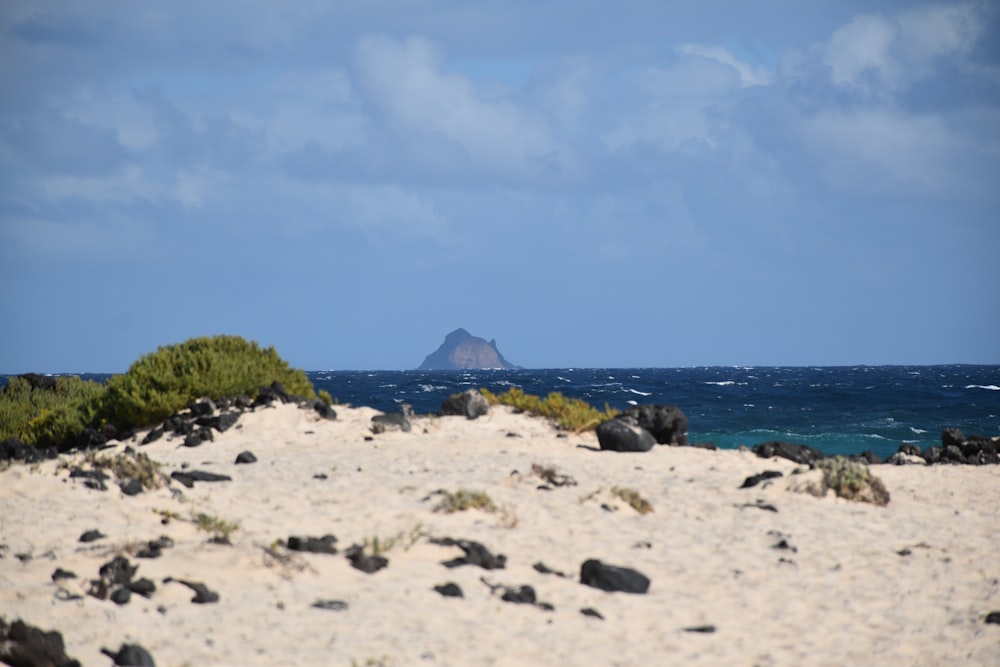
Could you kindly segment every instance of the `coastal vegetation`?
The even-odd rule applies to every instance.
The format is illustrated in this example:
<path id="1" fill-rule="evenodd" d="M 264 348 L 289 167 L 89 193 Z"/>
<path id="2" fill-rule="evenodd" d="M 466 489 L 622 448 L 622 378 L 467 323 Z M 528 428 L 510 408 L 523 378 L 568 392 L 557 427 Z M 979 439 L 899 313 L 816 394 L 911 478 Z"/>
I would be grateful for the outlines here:
<path id="1" fill-rule="evenodd" d="M 866 465 L 848 459 L 842 456 L 835 456 L 818 461 L 814 465 L 823 472 L 823 490 L 832 489 L 837 496 L 849 500 L 871 503 L 877 505 L 887 505 L 890 499 L 890 494 L 879 477 L 872 475 Z"/>
<path id="2" fill-rule="evenodd" d="M 558 392 L 551 392 L 544 398 L 527 393 L 516 387 L 512 387 L 506 392 L 495 394 L 484 388 L 480 390 L 491 405 L 501 404 L 510 406 L 519 411 L 552 419 L 559 429 L 575 432 L 581 432 L 594 429 L 601 423 L 618 415 L 618 411 L 606 405 L 602 412 L 582 400 L 569 398 Z"/>
<path id="3" fill-rule="evenodd" d="M 112 424 L 119 433 L 156 424 L 200 398 L 218 399 L 229 396 L 246 395 L 253 398 L 263 389 L 278 381 L 288 394 L 311 399 L 318 398 L 313 386 L 302 370 L 291 368 L 272 347 L 263 348 L 238 336 L 220 335 L 194 338 L 182 343 L 164 346 L 134 362 L 124 374 L 113 376 L 104 384 L 73 377 L 42 378 L 45 382 L 34 382 L 22 377 L 11 378 L 7 387 L 0 389 L 0 441 L 13 437 L 29 444 L 65 446 L 72 442 L 88 428 L 100 429 Z M 329 404 L 333 401 L 328 393 L 322 391 L 319 397 Z"/>

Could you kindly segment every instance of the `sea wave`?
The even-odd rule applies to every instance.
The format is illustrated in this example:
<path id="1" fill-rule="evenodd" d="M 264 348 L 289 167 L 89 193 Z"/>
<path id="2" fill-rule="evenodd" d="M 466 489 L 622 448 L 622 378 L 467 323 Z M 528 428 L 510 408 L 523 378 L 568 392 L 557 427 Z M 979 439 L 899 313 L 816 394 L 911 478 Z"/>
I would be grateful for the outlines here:
<path id="1" fill-rule="evenodd" d="M 724 386 L 729 386 L 737 384 L 732 380 L 727 380 L 725 381 L 706 381 L 703 383 L 709 385 Z"/>
<path id="2" fill-rule="evenodd" d="M 642 396 L 648 396 L 652 395 L 652 392 L 644 392 L 629 388 L 625 388 L 624 391 L 627 392 Z"/>
<path id="3" fill-rule="evenodd" d="M 1000 386 L 994 385 L 976 385 L 967 385 L 963 388 L 968 389 L 982 389 L 996 391 L 1000 391 Z"/>

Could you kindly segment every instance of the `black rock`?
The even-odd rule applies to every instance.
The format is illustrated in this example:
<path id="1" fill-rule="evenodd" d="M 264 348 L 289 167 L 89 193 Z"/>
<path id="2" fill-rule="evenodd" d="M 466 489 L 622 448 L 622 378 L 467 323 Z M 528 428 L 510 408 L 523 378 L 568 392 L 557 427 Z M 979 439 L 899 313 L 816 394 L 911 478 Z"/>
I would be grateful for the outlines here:
<path id="1" fill-rule="evenodd" d="M 331 420 L 337 420 L 337 413 L 331 406 L 326 404 L 323 400 L 315 400 L 312 404 L 313 409 L 321 418 Z"/>
<path id="2" fill-rule="evenodd" d="M 538 562 L 533 565 L 533 569 L 538 572 L 542 574 L 552 574 L 564 578 L 568 578 L 568 575 L 560 571 L 549 568 L 548 566 L 541 562 Z"/>
<path id="3" fill-rule="evenodd" d="M 254 407 L 264 405 L 268 405 L 276 401 L 283 403 L 287 403 L 293 400 L 291 396 L 280 382 L 274 381 L 269 387 L 260 387 L 257 398 L 253 402 Z"/>
<path id="4" fill-rule="evenodd" d="M 257 459 L 253 453 L 249 451 L 243 451 L 236 457 L 235 464 L 249 464 L 257 462 Z"/>
<path id="5" fill-rule="evenodd" d="M 433 590 L 446 597 L 454 597 L 463 598 L 464 596 L 462 589 L 456 584 L 452 582 L 435 586 Z"/>
<path id="6" fill-rule="evenodd" d="M 620 417 L 605 421 L 595 428 L 601 450 L 623 452 L 642 452 L 649 451 L 657 441 L 650 432 L 643 428 L 631 417 Z"/>
<path id="7" fill-rule="evenodd" d="M 79 542 L 83 543 L 87 543 L 91 542 L 107 537 L 107 536 L 96 529 L 92 529 L 84 532 L 79 538 Z"/>
<path id="8" fill-rule="evenodd" d="M 159 558 L 162 554 L 162 550 L 174 546 L 173 540 L 167 536 L 161 536 L 160 538 L 148 542 L 141 548 L 135 554 L 137 558 Z"/>
<path id="9" fill-rule="evenodd" d="M 581 608 L 580 613 L 584 615 L 602 620 L 604 620 L 603 616 L 600 612 L 595 609 L 587 607 L 589 608 Z"/>
<path id="10" fill-rule="evenodd" d="M 109 586 L 126 585 L 131 581 L 139 566 L 134 566 L 123 556 L 118 556 L 100 567 L 99 574 L 102 580 L 106 582 Z"/>
<path id="11" fill-rule="evenodd" d="M 362 546 L 358 545 L 354 545 L 345 551 L 345 555 L 354 568 L 369 574 L 376 572 L 388 566 L 389 560 L 383 557 L 365 554 Z"/>
<path id="12" fill-rule="evenodd" d="M 183 444 L 187 447 L 195 447 L 199 446 L 205 442 L 214 441 L 214 436 L 210 427 L 202 427 L 186 436 Z"/>
<path id="13" fill-rule="evenodd" d="M 127 589 L 133 593 L 140 595 L 147 598 L 151 596 L 156 590 L 154 582 L 147 578 L 143 578 L 131 582 L 127 585 Z"/>
<path id="14" fill-rule="evenodd" d="M 710 624 L 706 625 L 702 625 L 686 627 L 684 629 L 685 632 L 701 633 L 705 633 L 707 634 L 716 632 L 716 626 Z"/>
<path id="15" fill-rule="evenodd" d="M 47 459 L 55 458 L 58 454 L 58 449 L 54 446 L 33 446 L 26 443 L 15 437 L 11 437 L 0 442 L 0 460 L 9 460 L 22 461 L 27 464 L 38 463 Z"/>
<path id="16" fill-rule="evenodd" d="M 591 559 L 584 562 L 581 567 L 580 582 L 588 586 L 611 592 L 622 592 L 638 594 L 643 594 L 647 593 L 651 582 L 646 576 L 631 568 L 608 565 L 596 559 Z"/>
<path id="17" fill-rule="evenodd" d="M 489 413 L 489 403 L 480 391 L 473 389 L 469 389 L 462 392 L 452 394 L 443 401 L 439 411 L 439 416 L 464 416 L 468 419 L 474 419 Z"/>
<path id="18" fill-rule="evenodd" d="M 864 463 L 870 465 L 878 465 L 883 463 L 883 460 L 871 450 L 865 450 L 863 453 L 850 457 L 852 460 Z"/>
<path id="19" fill-rule="evenodd" d="M 342 611 L 348 609 L 349 607 L 348 603 L 342 600 L 330 599 L 326 600 L 317 600 L 310 606 L 316 608 L 333 611 Z"/>
<path id="20" fill-rule="evenodd" d="M 145 436 L 141 442 L 141 445 L 145 445 L 149 444 L 158 440 L 163 436 L 165 432 L 164 428 L 160 427 L 156 427 L 149 431 L 149 433 Z"/>
<path id="21" fill-rule="evenodd" d="M 57 667 L 80 667 L 80 661 L 67 656 L 62 635 L 56 631 L 45 631 L 18 620 L 8 625 L 0 616 L 0 662 L 16 667 L 52 666 Z"/>
<path id="22" fill-rule="evenodd" d="M 903 443 L 896 452 L 909 456 L 921 456 L 921 451 L 917 445 L 910 443 Z"/>
<path id="23" fill-rule="evenodd" d="M 333 534 L 328 534 L 321 537 L 311 537 L 289 536 L 286 547 L 290 550 L 305 552 L 333 554 L 339 553 L 336 547 L 337 538 Z"/>
<path id="24" fill-rule="evenodd" d="M 800 464 L 808 464 L 823 459 L 824 455 L 821 451 L 804 445 L 775 441 L 771 441 L 756 445 L 751 448 L 754 453 L 763 458 L 779 457 L 788 459 Z"/>
<path id="25" fill-rule="evenodd" d="M 197 470 L 191 470 L 189 471 L 175 471 L 171 473 L 171 478 L 179 482 L 188 488 L 193 488 L 195 482 L 209 482 L 232 481 L 231 477 L 224 475 Z"/>
<path id="26" fill-rule="evenodd" d="M 110 600 L 119 605 L 125 605 L 130 601 L 131 595 L 131 591 L 126 587 L 122 587 L 113 591 L 110 595 Z"/>
<path id="27" fill-rule="evenodd" d="M 941 437 L 942 446 L 946 447 L 950 445 L 961 445 L 966 439 L 962 430 L 955 428 L 950 428 L 942 430 Z"/>
<path id="28" fill-rule="evenodd" d="M 984 622 L 988 624 L 996 624 L 1000 625 L 1000 611 L 992 611 L 986 615 Z"/>
<path id="29" fill-rule="evenodd" d="M 120 482 L 119 486 L 124 495 L 129 496 L 134 496 L 144 492 L 144 486 L 139 480 L 132 478 L 127 478 Z"/>
<path id="30" fill-rule="evenodd" d="M 688 420 L 683 412 L 675 405 L 644 405 L 628 407 L 621 415 L 631 417 L 643 428 L 650 432 L 658 444 L 679 445 L 687 445 Z"/>
<path id="31" fill-rule="evenodd" d="M 428 541 L 434 544 L 445 546 L 457 546 L 462 549 L 465 555 L 443 563 L 446 567 L 451 568 L 467 565 L 478 566 L 488 570 L 499 569 L 504 569 L 506 564 L 506 556 L 502 554 L 494 555 L 482 544 L 474 541 L 464 540 L 455 540 L 451 538 L 434 538 Z"/>
<path id="32" fill-rule="evenodd" d="M 51 576 L 52 581 L 56 582 L 65 579 L 76 578 L 77 576 L 74 572 L 62 569 L 63 568 L 57 568 Z"/>
<path id="33" fill-rule="evenodd" d="M 523 604 L 535 604 L 537 600 L 536 591 L 529 585 L 523 585 L 517 588 L 506 588 L 501 596 L 502 601 Z"/>
<path id="34" fill-rule="evenodd" d="M 114 652 L 106 648 L 102 648 L 102 653 L 113 659 L 115 665 L 121 667 L 155 667 L 155 663 L 151 655 L 146 649 L 141 646 L 133 644 L 122 644 L 118 651 Z"/>
<path id="35" fill-rule="evenodd" d="M 191 414 L 196 417 L 209 416 L 214 414 L 217 408 L 214 402 L 210 399 L 200 399 L 192 403 L 189 408 Z"/>
<path id="36" fill-rule="evenodd" d="M 743 483 L 739 488 L 750 488 L 755 486 L 761 482 L 770 479 L 780 477 L 784 474 L 779 471 L 765 471 L 763 472 L 746 478 Z"/>
<path id="37" fill-rule="evenodd" d="M 163 581 L 163 583 L 179 583 L 186 586 L 195 592 L 195 596 L 191 600 L 192 603 L 201 604 L 215 603 L 219 601 L 220 597 L 218 593 L 208 588 L 205 584 L 167 577 Z"/>

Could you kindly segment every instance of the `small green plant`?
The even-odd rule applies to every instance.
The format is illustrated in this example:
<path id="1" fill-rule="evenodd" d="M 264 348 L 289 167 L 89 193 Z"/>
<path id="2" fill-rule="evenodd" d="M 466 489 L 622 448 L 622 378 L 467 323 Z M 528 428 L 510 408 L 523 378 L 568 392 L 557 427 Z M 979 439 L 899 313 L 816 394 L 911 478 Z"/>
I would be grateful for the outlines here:
<path id="1" fill-rule="evenodd" d="M 612 495 L 621 499 L 629 505 L 640 514 L 645 514 L 653 512 L 653 507 L 651 503 L 639 494 L 639 492 L 631 488 L 615 486 L 611 490 Z"/>
<path id="2" fill-rule="evenodd" d="M 422 523 L 417 523 L 407 532 L 401 531 L 387 538 L 380 538 L 379 536 L 365 537 L 361 546 L 375 556 L 381 556 L 398 546 L 402 545 L 404 551 L 408 551 L 425 533 L 424 527 Z"/>
<path id="3" fill-rule="evenodd" d="M 835 456 L 815 462 L 815 467 L 823 472 L 823 479 L 824 493 L 828 489 L 833 489 L 837 496 L 849 500 L 869 503 L 881 506 L 888 504 L 890 495 L 881 479 L 871 474 L 867 466 L 840 456 Z"/>
<path id="4" fill-rule="evenodd" d="M 525 393 L 517 387 L 511 387 L 508 391 L 500 394 L 494 394 L 485 388 L 480 390 L 491 405 L 500 404 L 509 406 L 526 413 L 553 419 L 559 429 L 575 432 L 581 432 L 594 429 L 602 422 L 615 416 L 620 413 L 606 405 L 603 413 L 580 399 L 567 398 L 558 392 L 553 392 L 543 399 L 538 396 Z"/>
<path id="5" fill-rule="evenodd" d="M 334 399 L 329 392 L 324 389 L 320 389 L 317 393 L 318 396 L 326 405 L 331 406 L 335 404 L 339 404 L 339 402 Z"/>
<path id="6" fill-rule="evenodd" d="M 240 526 L 238 522 L 226 520 L 216 516 L 203 513 L 197 513 L 192 519 L 198 529 L 212 534 L 212 541 L 217 543 L 230 544 L 230 538 L 233 533 L 239 530 Z"/>
<path id="7" fill-rule="evenodd" d="M 499 510 L 492 499 L 484 492 L 459 489 L 456 493 L 443 490 L 436 492 L 444 497 L 434 509 L 435 512 L 451 513 L 473 509 L 477 509 L 495 514 Z"/>
<path id="8" fill-rule="evenodd" d="M 149 458 L 146 454 L 141 452 L 129 453 L 121 453 L 110 455 L 89 450 L 83 457 L 83 462 L 89 464 L 92 468 L 108 470 L 113 473 L 118 480 L 135 479 L 139 481 L 145 489 L 151 490 L 163 487 L 169 482 L 168 478 L 160 472 L 162 464 Z"/>

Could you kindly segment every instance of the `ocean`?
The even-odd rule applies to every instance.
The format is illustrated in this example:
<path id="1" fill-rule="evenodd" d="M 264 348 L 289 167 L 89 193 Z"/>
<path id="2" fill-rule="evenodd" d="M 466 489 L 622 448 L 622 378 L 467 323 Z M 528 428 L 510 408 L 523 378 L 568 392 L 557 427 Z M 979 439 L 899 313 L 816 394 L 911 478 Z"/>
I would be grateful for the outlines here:
<path id="1" fill-rule="evenodd" d="M 448 394 L 480 386 L 499 393 L 515 385 L 527 392 L 543 396 L 555 391 L 602 408 L 606 405 L 619 409 L 638 404 L 675 404 L 689 417 L 689 442 L 711 442 L 724 449 L 778 440 L 810 445 L 828 454 L 854 455 L 870 449 L 883 459 L 896 452 L 902 443 L 913 443 L 922 448 L 940 443 L 941 429 L 960 428 L 967 435 L 1000 436 L 1000 365 L 944 365 L 938 366 L 774 367 L 731 367 L 437 371 L 320 371 L 307 373 L 317 389 L 326 389 L 340 403 L 369 406 L 384 411 L 400 411 L 400 403 L 409 403 L 417 414 L 436 412 Z"/>
<path id="2" fill-rule="evenodd" d="M 621 409 L 638 404 L 673 404 L 679 406 L 689 418 L 689 442 L 711 442 L 724 449 L 778 440 L 810 445 L 828 454 L 852 455 L 870 450 L 883 459 L 896 452 L 902 443 L 913 443 L 922 448 L 939 443 L 942 428 L 959 428 L 967 435 L 1000 436 L 1000 365 L 945 365 L 937 366 L 773 367 L 722 367 L 594 369 L 589 368 L 444 371 L 307 371 L 317 389 L 326 389 L 338 403 L 372 407 L 387 412 L 400 411 L 402 403 L 409 403 L 417 414 L 435 413 L 449 393 L 483 387 L 498 393 L 515 386 L 538 396 L 557 391 L 568 397 L 582 399 L 595 406 Z M 82 374 L 85 378 L 103 381 L 107 374 Z"/>

